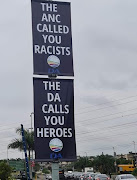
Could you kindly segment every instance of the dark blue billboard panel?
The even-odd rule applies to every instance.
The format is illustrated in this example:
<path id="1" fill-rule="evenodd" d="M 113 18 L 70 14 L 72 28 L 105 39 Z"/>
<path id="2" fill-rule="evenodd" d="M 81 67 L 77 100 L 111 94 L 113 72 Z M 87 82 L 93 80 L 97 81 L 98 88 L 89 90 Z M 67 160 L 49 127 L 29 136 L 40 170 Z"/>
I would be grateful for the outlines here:
<path id="1" fill-rule="evenodd" d="M 37 0 L 32 0 L 32 21 L 33 43 L 33 54 L 34 74 L 45 75 L 55 74 L 63 76 L 74 76 L 73 67 L 72 43 L 71 26 L 71 20 L 70 3 L 66 2 L 47 1 Z"/>
<path id="2" fill-rule="evenodd" d="M 67 80 L 38 78 L 34 78 L 33 83 L 34 81 L 34 115 L 35 149 L 35 155 L 37 161 L 53 161 L 58 159 L 61 161 L 71 161 L 76 160 L 76 149 L 75 138 L 74 115 L 74 99 L 73 80 Z"/>

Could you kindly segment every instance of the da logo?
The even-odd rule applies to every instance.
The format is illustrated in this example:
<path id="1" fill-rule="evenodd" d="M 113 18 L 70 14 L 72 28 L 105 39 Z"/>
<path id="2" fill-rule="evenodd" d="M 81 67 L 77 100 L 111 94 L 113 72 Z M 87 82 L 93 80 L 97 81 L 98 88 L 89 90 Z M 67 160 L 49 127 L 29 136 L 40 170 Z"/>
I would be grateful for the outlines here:
<path id="1" fill-rule="evenodd" d="M 61 140 L 57 138 L 52 139 L 49 143 L 49 145 L 50 149 L 54 152 L 50 154 L 50 158 L 53 159 L 62 159 L 62 157 L 61 153 L 57 153 L 60 152 L 62 150 L 63 146 L 63 144 Z"/>
<path id="2" fill-rule="evenodd" d="M 48 70 L 48 74 L 60 74 L 60 71 L 58 69 L 50 68 Z"/>
<path id="3" fill-rule="evenodd" d="M 52 139 L 49 143 L 49 146 L 52 151 L 55 152 L 60 152 L 62 150 L 63 146 L 63 144 L 61 140 L 57 138 Z"/>
<path id="4" fill-rule="evenodd" d="M 62 159 L 63 158 L 61 154 L 62 153 L 51 153 L 50 155 L 50 159 L 57 159 L 55 160 L 59 159 Z"/>
<path id="5" fill-rule="evenodd" d="M 57 69 L 60 65 L 60 60 L 57 56 L 53 55 L 52 55 L 47 58 L 47 62 L 50 67 L 48 70 L 48 74 L 60 74 L 60 71 Z"/>
<path id="6" fill-rule="evenodd" d="M 50 67 L 55 68 L 59 67 L 60 63 L 60 59 L 56 56 L 54 55 L 52 55 L 47 58 L 47 62 Z"/>

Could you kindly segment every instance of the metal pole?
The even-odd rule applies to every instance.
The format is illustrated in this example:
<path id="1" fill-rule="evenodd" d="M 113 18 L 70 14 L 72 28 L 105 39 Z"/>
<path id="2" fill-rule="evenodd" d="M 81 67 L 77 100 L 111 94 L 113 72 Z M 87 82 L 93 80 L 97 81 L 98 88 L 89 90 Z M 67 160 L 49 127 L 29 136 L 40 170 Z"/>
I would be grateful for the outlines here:
<path id="1" fill-rule="evenodd" d="M 34 114 L 33 111 L 30 115 L 31 119 L 31 135 L 32 133 L 32 128 L 33 130 L 32 121 L 32 115 Z M 32 151 L 32 160 L 33 158 L 33 149 Z"/>
<path id="2" fill-rule="evenodd" d="M 8 145 L 7 147 L 7 164 L 8 162 Z"/>
<path id="3" fill-rule="evenodd" d="M 52 180 L 59 180 L 59 162 L 52 162 Z M 45 0 L 45 1 L 49 1 L 48 0 Z M 53 0 L 49 0 L 50 1 L 51 1 Z"/>
<path id="4" fill-rule="evenodd" d="M 86 156 L 86 162 L 85 166 L 87 166 L 87 152 L 85 152 Z"/>
<path id="5" fill-rule="evenodd" d="M 135 154 L 136 156 L 136 150 L 135 145 L 135 141 L 133 141 Z"/>
<path id="6" fill-rule="evenodd" d="M 32 134 L 32 128 L 33 130 L 32 121 L 32 116 L 34 113 L 32 111 L 30 115 L 31 119 L 31 129 L 30 127 L 31 131 L 31 136 Z M 31 179 L 33 179 L 33 165 L 32 167 L 31 162 L 30 160 L 30 164 L 31 174 Z M 33 148 L 32 150 L 32 158 L 31 158 L 33 162 Z"/>
<path id="7" fill-rule="evenodd" d="M 52 162 L 52 180 L 59 180 L 59 162 Z"/>
<path id="8" fill-rule="evenodd" d="M 115 148 L 113 146 L 114 158 L 115 162 L 114 163 L 116 170 L 116 174 L 117 172 L 117 168 L 116 155 Z"/>
<path id="9" fill-rule="evenodd" d="M 136 152 L 135 141 L 133 141 L 134 146 L 135 156 L 134 155 L 135 159 L 135 165 L 137 169 L 137 156 Z"/>

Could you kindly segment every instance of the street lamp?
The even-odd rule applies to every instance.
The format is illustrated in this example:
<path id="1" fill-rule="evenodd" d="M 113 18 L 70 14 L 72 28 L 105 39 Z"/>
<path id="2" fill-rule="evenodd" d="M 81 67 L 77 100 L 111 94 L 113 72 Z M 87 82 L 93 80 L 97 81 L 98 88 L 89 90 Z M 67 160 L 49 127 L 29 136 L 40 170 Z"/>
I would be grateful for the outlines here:
<path id="1" fill-rule="evenodd" d="M 34 118 L 32 118 L 34 114 L 34 112 L 31 112 L 30 116 L 31 118 L 31 128 L 28 129 L 31 129 L 31 133 L 33 128 L 32 125 L 32 119 Z"/>
<path id="2" fill-rule="evenodd" d="M 87 164 L 87 152 L 85 152 L 86 156 L 86 166 Z"/>

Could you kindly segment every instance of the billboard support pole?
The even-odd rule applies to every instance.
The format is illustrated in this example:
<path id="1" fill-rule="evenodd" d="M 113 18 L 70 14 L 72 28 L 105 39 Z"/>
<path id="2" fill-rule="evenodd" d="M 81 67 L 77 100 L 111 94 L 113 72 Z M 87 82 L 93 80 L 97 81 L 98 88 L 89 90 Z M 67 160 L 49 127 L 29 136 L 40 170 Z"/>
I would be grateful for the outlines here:
<path id="1" fill-rule="evenodd" d="M 59 162 L 55 161 L 56 162 L 52 162 L 52 180 L 59 180 Z M 49 77 L 47 78 L 52 79 L 56 79 L 57 78 L 57 74 L 51 74 L 47 76 Z"/>
<path id="2" fill-rule="evenodd" d="M 52 162 L 52 180 L 59 180 L 59 162 Z"/>

